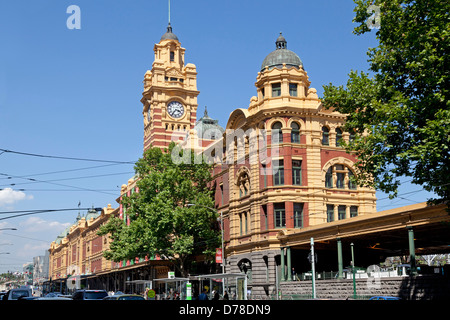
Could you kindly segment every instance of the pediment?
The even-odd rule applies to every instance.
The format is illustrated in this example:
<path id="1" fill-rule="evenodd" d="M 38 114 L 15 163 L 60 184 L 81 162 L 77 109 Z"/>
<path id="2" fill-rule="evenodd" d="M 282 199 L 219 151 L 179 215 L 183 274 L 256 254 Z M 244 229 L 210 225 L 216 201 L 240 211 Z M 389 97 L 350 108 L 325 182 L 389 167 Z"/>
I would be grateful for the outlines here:
<path id="1" fill-rule="evenodd" d="M 171 68 L 167 70 L 166 71 L 165 73 L 166 77 L 175 77 L 180 78 L 184 77 L 183 73 L 178 70 L 175 68 Z"/>

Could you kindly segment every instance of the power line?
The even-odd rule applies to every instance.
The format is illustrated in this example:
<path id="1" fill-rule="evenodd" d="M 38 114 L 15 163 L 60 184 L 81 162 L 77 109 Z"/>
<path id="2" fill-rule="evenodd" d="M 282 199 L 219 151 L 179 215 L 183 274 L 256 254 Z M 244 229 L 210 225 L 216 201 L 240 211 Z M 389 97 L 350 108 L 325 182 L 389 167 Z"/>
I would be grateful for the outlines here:
<path id="1" fill-rule="evenodd" d="M 99 208 L 94 208 L 90 207 L 92 208 L 74 208 L 54 209 L 45 209 L 25 210 L 5 211 L 0 211 L 0 214 L 27 213 L 37 213 L 48 212 L 67 211 L 77 211 L 75 210 L 84 211 L 93 209 L 97 211 L 101 211 L 103 209 Z"/>
<path id="2" fill-rule="evenodd" d="M 92 159 L 84 158 L 68 157 L 49 155 L 38 154 L 22 152 L 9 150 L 0 148 L 0 152 L 1 150 L 3 155 L 3 153 L 9 153 L 21 155 L 37 157 L 44 158 L 58 159 L 67 160 L 85 161 L 96 162 L 113 163 L 118 164 L 133 164 L 136 162 L 134 161 L 122 161 L 106 160 Z"/>
<path id="3" fill-rule="evenodd" d="M 93 209 L 91 208 L 68 208 L 66 209 L 53 209 L 33 210 L 29 210 L 23 211 L 25 210 L 17 211 L 8 211 L 0 212 L 0 214 L 7 214 L 18 213 L 8 217 L 0 218 L 0 221 L 18 217 L 32 215 L 37 214 L 54 212 L 69 211 L 73 211 L 78 210 L 83 211 Z M 99 211 L 103 210 L 100 208 L 94 208 L 94 210 Z"/>
<path id="4" fill-rule="evenodd" d="M 33 178 L 29 178 L 24 176 L 15 176 L 3 173 L 0 173 L 0 175 L 6 176 L 14 178 L 27 180 L 31 182 L 18 183 L 14 184 L 7 184 L 13 186 L 26 184 L 35 183 L 45 183 L 59 181 L 75 180 L 80 179 L 94 178 L 110 176 L 121 175 L 128 174 L 126 175 L 134 174 L 134 172 L 122 172 L 120 173 L 115 173 L 107 174 L 95 175 L 76 177 L 68 178 L 64 178 L 48 180 L 42 181 L 44 180 L 38 180 Z"/>
<path id="5" fill-rule="evenodd" d="M 72 172 L 77 171 L 87 170 L 100 168 L 118 165 L 120 164 L 105 164 L 107 165 L 102 165 L 86 167 L 73 169 L 69 169 L 56 171 L 41 173 L 32 174 L 26 175 L 29 177 L 39 176 L 44 175 L 48 175 L 55 174 Z M 7 178 L 0 178 L 0 180 L 10 179 L 10 177 L 5 177 Z M 26 178 L 26 176 L 19 176 L 17 177 L 20 178 Z"/>
<path id="6" fill-rule="evenodd" d="M 25 192 L 84 192 L 87 190 L 83 190 L 63 189 L 29 189 L 19 188 L 21 189 L 16 189 L 14 190 Z M 95 192 L 118 192 L 118 190 L 100 189 L 90 189 L 90 191 Z"/>
<path id="7" fill-rule="evenodd" d="M 51 242 L 50 241 L 39 239 L 27 237 L 13 234 L 6 233 L 2 233 L 5 235 L 21 238 L 30 240 L 39 241 L 47 243 Z"/>
<path id="8" fill-rule="evenodd" d="M 54 185 L 59 186 L 77 189 L 79 190 L 86 191 L 102 193 L 116 196 L 116 194 L 110 193 L 108 192 L 98 191 L 94 189 L 91 189 L 73 186 L 64 184 L 47 181 L 43 181 L 35 179 L 30 179 L 19 177 L 17 178 L 20 178 L 30 180 L 37 182 L 45 183 Z M 14 183 L 14 185 L 10 184 L 12 186 L 16 185 Z M 0 174 L 3 175 L 7 175 L 5 174 Z"/>

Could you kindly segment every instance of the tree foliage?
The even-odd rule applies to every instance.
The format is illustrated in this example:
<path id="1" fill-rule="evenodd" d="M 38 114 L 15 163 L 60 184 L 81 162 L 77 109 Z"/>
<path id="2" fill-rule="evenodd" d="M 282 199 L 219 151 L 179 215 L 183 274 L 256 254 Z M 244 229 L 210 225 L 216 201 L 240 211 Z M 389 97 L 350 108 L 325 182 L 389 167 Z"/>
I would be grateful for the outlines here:
<path id="1" fill-rule="evenodd" d="M 425 190 L 436 193 L 443 200 L 449 200 L 450 180 L 450 103 L 449 99 L 450 81 L 449 47 L 450 19 L 449 15 L 450 1 L 424 0 L 419 1 L 407 0 L 354 0 L 356 5 L 354 22 L 358 24 L 353 33 L 359 35 L 376 30 L 369 28 L 368 19 L 373 19 L 372 12 L 367 10 L 370 4 L 380 8 L 381 27 L 376 31 L 376 37 L 379 43 L 376 48 L 369 48 L 368 53 L 371 77 L 367 72 L 351 71 L 346 86 L 335 86 L 331 84 L 324 86 L 324 96 L 322 100 L 324 106 L 348 115 L 345 129 L 356 134 L 356 139 L 346 145 L 347 151 L 357 153 L 360 172 L 357 177 L 359 184 L 373 187 L 396 196 L 400 176 L 410 176 L 412 183 L 422 185 Z"/>
<path id="2" fill-rule="evenodd" d="M 194 256 L 202 255 L 206 259 L 213 257 L 216 248 L 220 246 L 220 235 L 216 211 L 209 209 L 214 206 L 212 191 L 207 187 L 211 179 L 211 167 L 188 151 L 181 150 L 172 143 L 165 152 L 155 147 L 148 149 L 135 165 L 135 171 L 139 177 L 137 182 L 138 192 L 122 197 L 125 219 L 117 217 L 111 218 L 108 223 L 101 227 L 99 234 L 104 235 L 109 234 L 112 240 L 109 250 L 104 253 L 105 257 L 110 260 L 117 261 L 139 257 L 159 255 L 164 258 L 172 260 L 183 276 L 187 276 L 189 263 Z M 177 163 L 172 161 L 172 153 L 182 155 L 190 163 Z M 187 204 L 197 204 L 192 207 Z"/>

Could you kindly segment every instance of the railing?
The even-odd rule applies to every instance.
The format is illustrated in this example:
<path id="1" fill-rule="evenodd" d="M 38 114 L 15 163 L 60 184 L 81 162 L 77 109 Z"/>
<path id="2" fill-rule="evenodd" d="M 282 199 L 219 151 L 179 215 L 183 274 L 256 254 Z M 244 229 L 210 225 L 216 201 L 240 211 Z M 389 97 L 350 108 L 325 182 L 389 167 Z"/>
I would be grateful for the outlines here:
<path id="1" fill-rule="evenodd" d="M 371 272 L 367 272 L 367 269 L 361 268 L 355 268 L 355 279 L 374 277 L 373 278 L 406 276 L 407 272 L 400 270 L 402 269 L 395 270 L 383 271 Z M 339 271 L 324 271 L 320 272 L 316 272 L 315 280 L 327 280 L 338 279 L 339 275 Z M 292 281 L 299 281 L 312 280 L 312 272 L 307 272 L 305 273 L 297 274 L 293 277 Z M 353 274 L 351 270 L 345 269 L 342 275 L 342 279 L 353 279 Z"/>
<path id="2" fill-rule="evenodd" d="M 249 300 L 308 300 L 312 299 L 312 295 L 310 294 L 279 294 L 277 299 L 277 295 L 275 293 L 273 294 L 268 295 L 270 296 L 262 295 L 253 295 L 249 296 Z"/>

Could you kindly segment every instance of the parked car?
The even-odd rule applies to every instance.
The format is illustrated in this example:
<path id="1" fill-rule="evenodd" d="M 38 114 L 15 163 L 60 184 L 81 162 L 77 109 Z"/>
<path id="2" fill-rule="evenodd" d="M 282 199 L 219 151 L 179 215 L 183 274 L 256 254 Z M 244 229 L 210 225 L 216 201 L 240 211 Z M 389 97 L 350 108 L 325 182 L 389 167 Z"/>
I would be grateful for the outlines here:
<path id="1" fill-rule="evenodd" d="M 108 296 L 108 294 L 106 290 L 78 290 L 72 295 L 72 299 L 75 300 L 100 300 L 107 296 Z"/>
<path id="2" fill-rule="evenodd" d="M 400 300 L 400 298 L 399 297 L 387 296 L 374 296 L 369 299 L 370 300 Z"/>
<path id="3" fill-rule="evenodd" d="M 141 295 L 123 294 L 118 294 L 120 295 L 115 295 L 104 297 L 103 300 L 145 300 L 144 297 L 140 296 Z"/>
<path id="4" fill-rule="evenodd" d="M 23 300 L 69 300 L 69 301 L 73 299 L 71 298 L 59 296 L 55 297 L 24 297 L 20 299 Z"/>
<path id="5" fill-rule="evenodd" d="M 23 297 L 32 297 L 32 293 L 31 289 L 27 288 L 20 288 L 18 289 L 12 289 L 7 292 L 2 298 L 2 300 L 17 300 Z"/>

